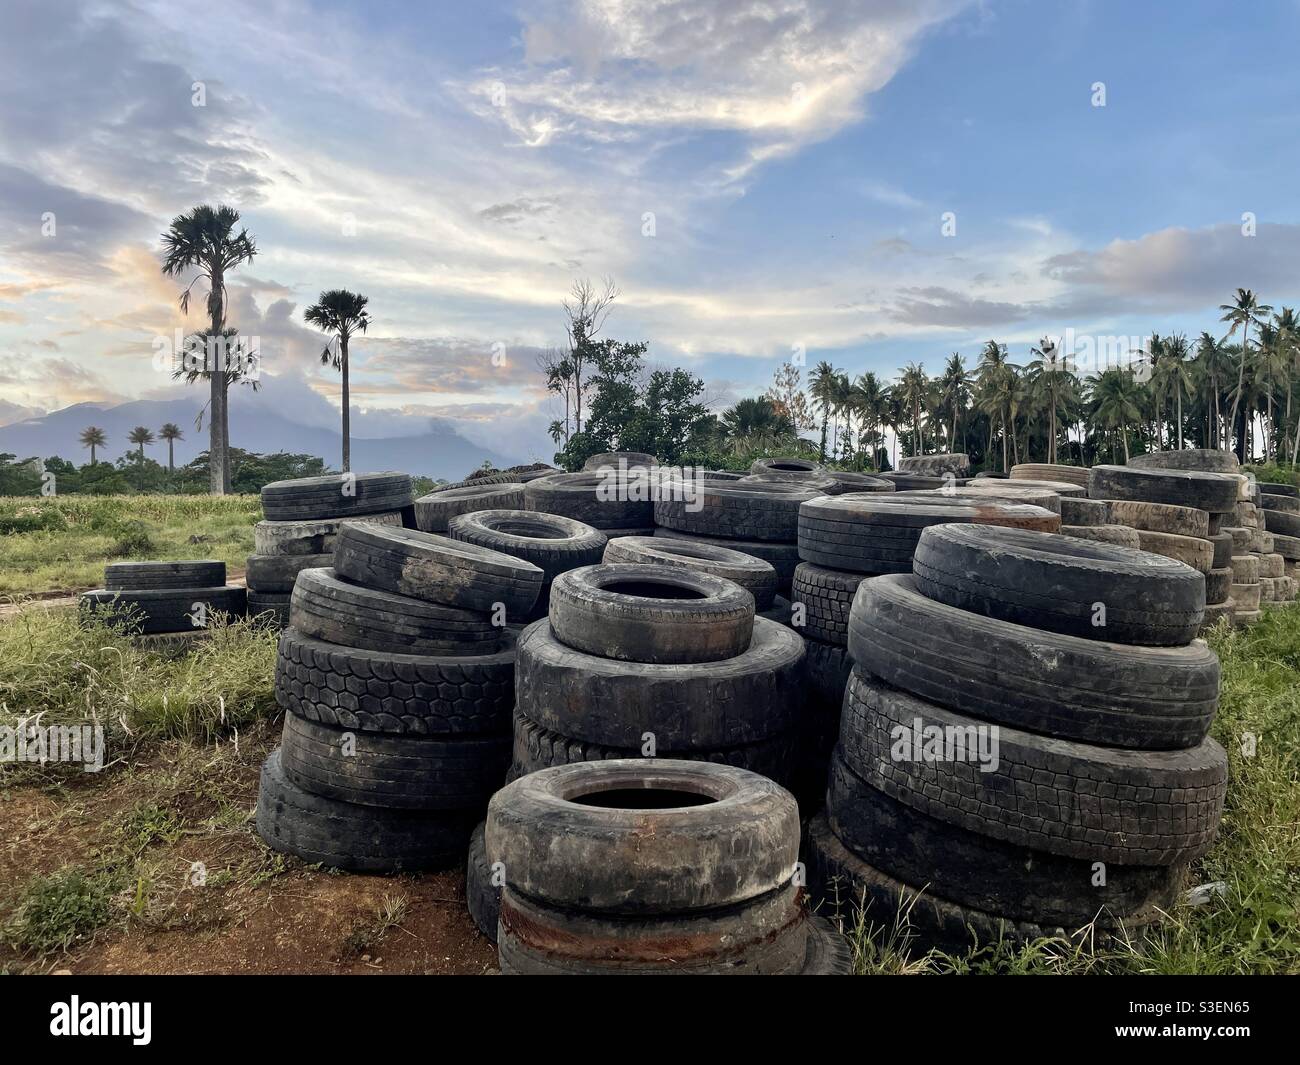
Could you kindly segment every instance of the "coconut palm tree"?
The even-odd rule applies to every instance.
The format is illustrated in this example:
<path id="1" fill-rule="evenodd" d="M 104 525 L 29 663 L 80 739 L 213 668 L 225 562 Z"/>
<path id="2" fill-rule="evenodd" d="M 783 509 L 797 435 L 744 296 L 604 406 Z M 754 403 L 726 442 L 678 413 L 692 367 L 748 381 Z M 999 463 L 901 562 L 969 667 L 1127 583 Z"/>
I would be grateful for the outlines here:
<path id="1" fill-rule="evenodd" d="M 144 469 L 143 465 L 145 456 L 144 451 L 145 446 L 153 443 L 155 439 L 152 430 L 142 426 L 137 426 L 130 433 L 128 437 L 130 443 L 138 445 L 137 461 L 139 473 L 139 486 L 143 491 L 144 477 Z"/>
<path id="2" fill-rule="evenodd" d="M 1015 416 L 1023 390 L 1019 377 L 1018 367 L 1010 362 L 1006 346 L 990 339 L 981 351 L 979 364 L 976 371 L 976 405 L 989 419 L 989 438 L 986 453 L 992 450 L 992 438 L 995 427 L 1001 430 L 1003 473 L 1009 468 L 1009 444 L 1013 446 Z"/>
<path id="3" fill-rule="evenodd" d="M 342 468 L 344 472 L 350 471 L 350 396 L 349 373 L 349 341 L 357 332 L 365 333 L 371 320 L 367 311 L 368 297 L 345 290 L 337 289 L 322 292 L 317 303 L 307 308 L 303 315 L 307 322 L 332 335 L 321 355 L 322 364 L 330 364 L 341 371 L 342 391 Z"/>
<path id="4" fill-rule="evenodd" d="M 1132 369 L 1122 367 L 1103 371 L 1095 377 L 1092 388 L 1093 422 L 1101 428 L 1120 431 L 1125 463 L 1130 457 L 1128 427 L 1141 419 L 1142 390 Z"/>
<path id="5" fill-rule="evenodd" d="M 174 441 L 184 439 L 182 431 L 173 423 L 167 422 L 159 429 L 159 437 L 168 443 L 168 467 L 169 473 L 174 473 Z"/>
<path id="6" fill-rule="evenodd" d="M 103 430 L 98 427 L 91 426 L 82 431 L 79 438 L 81 446 L 90 448 L 90 466 L 96 465 L 96 448 L 106 446 L 108 440 Z"/>
<path id="7" fill-rule="evenodd" d="M 1196 373 L 1206 407 L 1206 448 L 1216 448 L 1221 446 L 1223 432 L 1221 401 L 1224 392 L 1224 385 L 1231 365 L 1222 344 L 1207 332 L 1203 332 L 1197 342 Z"/>
<path id="8" fill-rule="evenodd" d="M 823 360 L 819 362 L 810 375 L 809 386 L 813 408 L 821 415 L 820 456 L 823 461 L 827 458 L 827 439 L 828 423 L 834 400 L 833 393 L 837 371 L 830 363 Z"/>
<path id="9" fill-rule="evenodd" d="M 874 372 L 868 371 L 854 379 L 851 401 L 860 418 L 859 449 L 868 449 L 874 463 L 876 456 L 875 450 L 883 441 L 882 427 L 888 414 L 889 389 L 883 386 Z"/>
<path id="10" fill-rule="evenodd" d="M 191 290 L 199 280 L 205 280 L 208 287 L 206 306 L 209 321 L 208 336 L 218 338 L 226 336 L 227 274 L 242 264 L 253 261 L 257 251 L 254 239 L 242 227 L 235 233 L 241 215 L 234 208 L 223 205 L 216 207 L 204 204 L 174 218 L 162 239 L 165 253 L 162 268 L 164 275 L 174 277 L 193 270 L 197 273 L 181 294 L 179 301 L 182 313 L 188 314 Z M 224 494 L 230 491 L 228 393 L 230 383 L 242 374 L 242 369 L 232 369 L 223 351 L 215 359 L 203 359 L 203 369 L 189 378 L 206 377 L 210 380 L 209 419 L 209 489 L 212 494 Z"/>
<path id="11" fill-rule="evenodd" d="M 1162 378 L 1168 390 L 1172 392 L 1175 405 L 1175 432 L 1178 450 L 1183 448 L 1184 436 L 1183 399 L 1193 394 L 1193 382 L 1187 360 L 1190 349 L 1186 336 L 1181 333 L 1164 339 L 1163 345 Z"/>
<path id="12" fill-rule="evenodd" d="M 948 451 L 955 452 L 962 450 L 957 447 L 956 437 L 958 424 L 970 403 L 969 381 L 962 356 L 955 351 L 949 358 L 942 373 L 937 380 L 937 410 L 948 418 Z"/>
<path id="13" fill-rule="evenodd" d="M 777 450 L 797 434 L 792 420 L 777 408 L 766 396 L 740 400 L 721 414 L 720 422 L 731 452 L 736 455 Z"/>
<path id="14" fill-rule="evenodd" d="M 911 423 L 914 455 L 922 455 L 922 412 L 929 395 L 929 380 L 923 369 L 923 365 L 912 362 L 905 367 L 895 388 L 900 402 L 907 411 Z"/>
<path id="15" fill-rule="evenodd" d="M 1027 382 L 1032 394 L 1041 398 L 1049 414 L 1047 462 L 1054 465 L 1057 461 L 1057 416 L 1062 396 L 1067 386 L 1067 378 L 1072 377 L 1064 354 L 1056 343 L 1044 337 L 1037 347 L 1031 348 L 1031 354 L 1038 356 L 1027 365 Z"/>
<path id="16" fill-rule="evenodd" d="M 1238 382 L 1229 423 L 1234 432 L 1239 432 L 1238 440 L 1244 440 L 1245 426 L 1239 431 L 1236 428 L 1240 402 L 1245 390 L 1244 381 L 1249 352 L 1250 330 L 1261 326 L 1272 311 L 1272 306 L 1259 304 L 1255 295 L 1250 289 L 1238 288 L 1234 302 L 1220 305 L 1221 321 L 1231 325 L 1224 341 L 1233 336 L 1239 327 L 1242 331 L 1242 347 L 1241 358 L 1238 363 Z M 1244 460 L 1246 456 L 1239 455 Z"/>

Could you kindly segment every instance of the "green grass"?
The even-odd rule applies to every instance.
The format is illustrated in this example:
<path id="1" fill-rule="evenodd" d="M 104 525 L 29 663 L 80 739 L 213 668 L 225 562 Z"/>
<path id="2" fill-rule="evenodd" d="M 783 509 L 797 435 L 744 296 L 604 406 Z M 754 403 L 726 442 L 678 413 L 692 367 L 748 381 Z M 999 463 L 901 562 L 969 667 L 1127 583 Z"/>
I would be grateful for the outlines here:
<path id="1" fill-rule="evenodd" d="M 0 937 L 18 950 L 38 956 L 50 955 L 66 951 L 75 943 L 87 939 L 114 919 L 113 896 L 122 886 L 112 874 L 101 872 L 90 873 L 75 867 L 67 867 L 49 875 L 33 877 L 22 893 L 11 916 L 0 929 Z"/>
<path id="2" fill-rule="evenodd" d="M 98 497 L 69 495 L 60 497 L 0 497 L 0 597 L 76 591 L 102 586 L 104 563 L 121 560 L 214 558 L 241 569 L 253 548 L 252 525 L 263 516 L 258 495 L 216 497 L 151 495 Z"/>
<path id="3" fill-rule="evenodd" d="M 1223 881 L 1227 890 L 1205 906 L 1179 905 L 1159 926 L 1131 932 L 1126 941 L 1094 950 L 1078 941 L 1042 940 L 1021 947 L 991 943 L 960 956 L 906 950 L 893 915 L 857 914 L 853 936 L 858 972 L 967 973 L 1300 974 L 1300 604 L 1267 611 L 1258 625 L 1238 631 L 1219 625 L 1209 640 L 1222 659 L 1221 699 L 1212 734 L 1229 752 L 1229 783 L 1223 822 L 1214 848 L 1193 869 L 1190 886 Z"/>

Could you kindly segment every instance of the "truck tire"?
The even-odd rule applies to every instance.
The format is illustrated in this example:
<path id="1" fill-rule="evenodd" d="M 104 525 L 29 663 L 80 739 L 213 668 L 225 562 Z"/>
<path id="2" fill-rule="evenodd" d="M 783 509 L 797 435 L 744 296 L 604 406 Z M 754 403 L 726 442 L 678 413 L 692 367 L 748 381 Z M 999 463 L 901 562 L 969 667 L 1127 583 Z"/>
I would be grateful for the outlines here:
<path id="1" fill-rule="evenodd" d="M 629 563 L 679 566 L 733 581 L 750 592 L 755 601 L 755 610 L 760 612 L 770 607 L 776 592 L 777 573 L 770 563 L 739 551 L 707 544 L 644 536 L 612 538 L 605 547 L 602 561 L 606 563 Z"/>
<path id="2" fill-rule="evenodd" d="M 483 510 L 519 510 L 523 508 L 524 484 L 519 482 L 507 482 L 498 484 L 437 490 L 414 500 L 416 525 L 421 531 L 446 534 L 449 521 L 458 515 Z"/>

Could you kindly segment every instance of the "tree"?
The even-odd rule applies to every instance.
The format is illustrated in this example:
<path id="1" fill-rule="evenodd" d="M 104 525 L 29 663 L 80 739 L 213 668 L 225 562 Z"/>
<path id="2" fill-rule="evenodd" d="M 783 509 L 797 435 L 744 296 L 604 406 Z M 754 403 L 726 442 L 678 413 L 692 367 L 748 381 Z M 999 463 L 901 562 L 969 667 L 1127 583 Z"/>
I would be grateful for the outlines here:
<path id="1" fill-rule="evenodd" d="M 174 473 L 174 441 L 184 439 L 182 431 L 173 422 L 164 424 L 159 431 L 159 437 L 168 443 L 168 473 Z"/>
<path id="2" fill-rule="evenodd" d="M 244 263 L 252 262 L 257 251 L 254 239 L 242 227 L 237 234 L 234 229 L 240 218 L 238 211 L 224 204 L 215 208 L 204 204 L 174 218 L 168 231 L 162 237 L 165 254 L 162 269 L 165 276 L 175 277 L 190 270 L 198 271 L 178 299 L 183 314 L 188 314 L 190 294 L 195 282 L 205 278 L 208 285 L 206 305 L 209 321 L 207 335 L 217 347 L 226 336 L 227 273 Z M 223 348 L 218 357 L 209 359 L 206 348 L 202 369 L 189 378 L 206 377 L 210 380 L 209 419 L 209 489 L 212 494 L 224 494 L 230 490 L 228 392 L 230 382 L 242 375 L 244 369 L 230 367 L 227 350 Z"/>
<path id="3" fill-rule="evenodd" d="M 823 360 L 819 362 L 810 375 L 810 388 L 813 409 L 821 416 L 819 453 L 823 462 L 827 456 L 827 437 L 829 417 L 834 407 L 837 370 L 829 363 Z"/>
<path id="4" fill-rule="evenodd" d="M 963 449 L 957 447 L 956 437 L 959 420 L 969 405 L 970 394 L 968 377 L 962 356 L 955 351 L 949 358 L 937 382 L 937 409 L 949 418 L 948 450 L 953 453 Z"/>
<path id="5" fill-rule="evenodd" d="M 139 488 L 143 491 L 144 462 L 145 458 L 144 447 L 154 442 L 154 433 L 149 429 L 142 426 L 137 426 L 130 433 L 128 437 L 130 443 L 138 445 Z"/>
<path id="6" fill-rule="evenodd" d="M 761 397 L 742 399 L 722 413 L 720 420 L 728 450 L 734 455 L 785 450 L 784 445 L 796 435 L 796 428 L 789 415 L 766 395 Z"/>
<path id="7" fill-rule="evenodd" d="M 791 362 L 781 362 L 774 372 L 772 385 L 765 391 L 765 396 L 777 411 L 786 415 L 796 431 L 815 428 L 816 423 L 801 385 L 801 370 Z"/>
<path id="8" fill-rule="evenodd" d="M 317 303 L 308 307 L 304 313 L 305 320 L 323 331 L 332 334 L 321 354 L 322 364 L 331 364 L 341 372 L 342 438 L 342 468 L 344 472 L 350 471 L 350 416 L 349 341 L 358 332 L 365 333 L 371 320 L 367 311 L 368 297 L 345 290 L 337 289 L 322 292 Z"/>
<path id="9" fill-rule="evenodd" d="M 1109 430 L 1120 429 L 1125 462 L 1129 461 L 1130 453 L 1127 427 L 1141 419 L 1141 389 L 1132 370 L 1127 368 L 1115 368 L 1103 371 L 1095 378 L 1092 391 L 1094 412 L 1093 419 L 1098 426 Z"/>
<path id="10" fill-rule="evenodd" d="M 1002 457 L 1002 471 L 1007 471 L 1009 463 L 1009 444 L 1013 444 L 1015 416 L 1022 390 L 1018 377 L 1018 368 L 1010 362 L 1006 346 L 990 339 L 981 352 L 976 374 L 976 405 L 989 418 L 989 432 L 988 451 L 992 450 L 992 435 L 996 426 L 1001 429 Z"/>
<path id="11" fill-rule="evenodd" d="M 913 362 L 906 366 L 895 388 L 901 402 L 909 414 L 912 429 L 913 443 L 913 454 L 918 455 L 922 454 L 922 410 L 929 391 L 929 381 L 922 365 Z"/>
<path id="12" fill-rule="evenodd" d="M 90 463 L 93 467 L 96 462 L 96 448 L 106 446 L 107 438 L 103 430 L 98 427 L 91 426 L 82 431 L 79 438 L 81 446 L 90 448 Z"/>
<path id="13" fill-rule="evenodd" d="M 569 299 L 562 302 L 566 320 L 566 331 L 569 345 L 568 360 L 572 385 L 575 433 L 582 433 L 583 401 L 592 382 L 584 379 L 584 375 L 594 359 L 598 335 L 620 293 L 612 277 L 606 277 L 599 292 L 589 279 L 573 282 Z"/>
<path id="14" fill-rule="evenodd" d="M 875 373 L 868 371 L 854 379 L 850 399 L 850 403 L 860 419 L 859 445 L 859 451 L 868 450 L 874 459 L 875 451 L 883 442 L 882 428 L 888 415 L 890 390 L 882 385 Z"/>
<path id="15" fill-rule="evenodd" d="M 1031 354 L 1037 356 L 1026 368 L 1029 387 L 1043 400 L 1049 414 L 1047 462 L 1056 465 L 1058 440 L 1057 415 L 1062 396 L 1068 386 L 1068 379 L 1072 377 L 1066 357 L 1055 343 L 1047 338 L 1043 338 L 1037 347 L 1031 348 Z"/>
<path id="16" fill-rule="evenodd" d="M 1219 305 L 1223 313 L 1220 320 L 1231 325 L 1225 340 L 1233 336 L 1239 327 L 1242 331 L 1242 347 L 1241 358 L 1238 363 L 1238 382 L 1230 417 L 1230 424 L 1235 430 L 1240 403 L 1244 390 L 1246 365 L 1249 357 L 1250 329 L 1260 327 L 1272 310 L 1271 306 L 1259 304 L 1252 290 L 1238 288 L 1233 303 Z M 1239 443 L 1239 458 L 1245 462 L 1244 443 Z M 1238 439 L 1244 442 L 1245 426 L 1243 422 Z"/>

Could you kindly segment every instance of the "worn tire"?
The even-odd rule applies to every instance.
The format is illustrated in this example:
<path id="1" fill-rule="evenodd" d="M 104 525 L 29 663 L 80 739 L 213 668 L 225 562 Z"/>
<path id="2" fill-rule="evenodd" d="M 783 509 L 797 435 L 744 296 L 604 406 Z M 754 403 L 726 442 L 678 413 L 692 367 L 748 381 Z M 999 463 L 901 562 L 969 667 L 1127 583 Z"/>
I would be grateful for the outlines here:
<path id="1" fill-rule="evenodd" d="M 108 563 L 104 571 L 104 589 L 110 591 L 161 590 L 192 588 L 207 588 L 224 586 L 226 582 L 226 567 L 224 562 L 212 560 L 187 560 L 183 561 L 156 561 Z"/>
<path id="2" fill-rule="evenodd" d="M 246 597 L 247 616 L 251 619 L 260 619 L 265 624 L 281 629 L 288 627 L 291 597 L 290 593 L 263 593 L 249 588 Z"/>
<path id="3" fill-rule="evenodd" d="M 858 586 L 864 578 L 862 574 L 829 569 L 808 563 L 802 563 L 796 568 L 792 590 L 792 605 L 802 604 L 804 625 L 796 628 L 807 638 L 842 647 L 847 645 L 848 622 L 849 612 Z"/>
<path id="4" fill-rule="evenodd" d="M 1251 554 L 1238 554 L 1231 558 L 1230 564 L 1233 574 L 1233 583 L 1244 584 L 1250 584 L 1258 581 L 1260 573 L 1258 556 Z"/>
<path id="5" fill-rule="evenodd" d="M 1090 468 L 1089 496 L 1096 499 L 1145 501 L 1170 504 L 1214 512 L 1231 512 L 1237 502 L 1238 484 L 1237 478 L 1223 474 L 1127 466 L 1100 465 Z"/>
<path id="6" fill-rule="evenodd" d="M 1111 524 L 1076 526 L 1063 524 L 1059 530 L 1061 535 L 1137 550 L 1140 544 L 1137 531 L 1127 526 Z"/>
<path id="7" fill-rule="evenodd" d="M 789 481 L 697 482 L 691 489 L 693 496 L 688 500 L 685 492 L 673 491 L 666 494 L 678 498 L 660 498 L 653 503 L 655 524 L 683 532 L 716 537 L 766 541 L 793 541 L 797 538 L 800 504 L 822 494 Z"/>
<path id="8" fill-rule="evenodd" d="M 340 525 L 345 519 L 399 527 L 403 524 L 401 511 L 389 511 L 349 518 L 283 521 L 259 521 L 254 526 L 254 552 L 261 555 L 317 555 L 333 553 Z"/>
<path id="9" fill-rule="evenodd" d="M 975 500 L 993 500 L 1037 506 L 1060 515 L 1062 498 L 1056 491 L 991 479 L 983 479 L 959 488 L 944 488 L 935 490 L 898 492 L 896 498 L 923 499 L 932 498 L 936 492 L 944 497 Z"/>
<path id="10" fill-rule="evenodd" d="M 1118 500 L 1109 503 L 1111 519 L 1114 523 L 1126 525 L 1139 530 L 1192 537 L 1205 538 L 1209 536 L 1209 512 L 1188 507 L 1131 500 Z"/>
<path id="11" fill-rule="evenodd" d="M 1062 497 L 1061 502 L 1062 525 L 1097 527 L 1110 524 L 1110 505 L 1105 501 L 1074 497 Z"/>
<path id="12" fill-rule="evenodd" d="M 1274 550 L 1289 562 L 1300 561 L 1300 538 L 1274 532 Z"/>
<path id="13" fill-rule="evenodd" d="M 280 521 L 343 517 L 400 510 L 413 502 L 412 479 L 405 473 L 388 472 L 369 474 L 334 474 L 269 483 L 261 489 L 261 500 L 265 519 Z"/>
<path id="14" fill-rule="evenodd" d="M 481 822 L 475 828 L 469 840 L 466 868 L 466 899 L 468 912 L 478 931 L 493 944 L 497 942 L 501 887 L 492 884 L 492 865 L 487 856 L 484 837 L 485 823 Z"/>
<path id="15" fill-rule="evenodd" d="M 583 468 L 584 472 L 598 471 L 607 466 L 616 469 L 623 468 L 652 468 L 659 465 L 659 461 L 655 456 L 645 453 L 630 451 L 617 451 L 592 455 L 585 462 Z"/>
<path id="16" fill-rule="evenodd" d="M 611 477 L 596 471 L 582 473 L 554 474 L 530 481 L 525 485 L 523 509 L 568 517 L 600 530 L 651 527 L 655 524 L 653 495 L 658 494 L 658 487 L 647 484 L 645 492 L 631 490 L 633 485 L 640 486 L 644 478 L 635 474 L 630 478 L 620 475 L 614 475 L 615 495 L 627 497 L 637 495 L 644 498 L 601 498 L 608 493 Z"/>
<path id="17" fill-rule="evenodd" d="M 1231 474 L 1237 474 L 1240 469 L 1238 459 L 1232 452 L 1219 449 L 1184 449 L 1148 453 L 1130 457 L 1127 462 L 1129 467 L 1164 469 Z"/>
<path id="18" fill-rule="evenodd" d="M 1088 468 L 1062 464 L 1030 463 L 1021 463 L 1012 466 L 1009 474 L 1010 480 L 1053 481 L 1070 483 L 1086 490 L 1088 483 Z"/>
<path id="19" fill-rule="evenodd" d="M 522 620 L 538 598 L 543 578 L 541 568 L 509 555 L 439 535 L 412 530 L 349 523 L 341 529 L 335 553 L 335 575 L 369 587 L 466 610 L 495 611 L 500 603 L 508 621 Z"/>
<path id="20" fill-rule="evenodd" d="M 1260 578 L 1279 578 L 1285 576 L 1285 559 L 1279 554 L 1271 552 L 1259 555 L 1259 568 Z"/>
<path id="21" fill-rule="evenodd" d="M 557 577 L 552 586 L 549 615 L 552 634 L 566 646 L 599 657 L 637 663 L 705 663 L 734 658 L 748 649 L 754 624 L 754 599 L 745 589 L 731 581 L 705 573 L 672 566 L 629 563 L 596 565 L 571 570 Z"/>
<path id="22" fill-rule="evenodd" d="M 845 493 L 854 492 L 892 492 L 896 490 L 894 483 L 882 477 L 846 471 L 827 470 L 824 475 L 836 481 L 842 486 L 841 492 Z"/>
<path id="23" fill-rule="evenodd" d="M 1207 852 L 1214 840 L 1222 813 L 1227 779 L 1227 756 L 1212 738 L 1191 749 L 1159 752 L 1107 748 L 1047 737 L 1003 726 L 996 731 L 998 746 L 991 764 L 947 756 L 936 760 L 892 758 L 897 728 L 969 730 L 981 723 L 865 676 L 859 669 L 850 677 L 839 738 L 846 764 L 867 783 L 905 804 L 949 824 L 1013 844 L 1081 860 L 1138 865 L 1169 865 L 1193 860 Z"/>
<path id="24" fill-rule="evenodd" d="M 195 620 L 206 621 L 204 614 L 195 612 L 195 604 L 202 604 L 210 611 L 221 612 L 233 616 L 242 616 L 247 612 L 246 589 L 237 585 L 206 588 L 145 589 L 133 591 L 92 590 L 81 594 L 79 601 L 81 610 L 98 614 L 107 608 L 108 619 L 114 623 L 124 622 L 129 614 L 134 614 L 131 630 L 143 634 L 154 634 L 172 632 L 187 632 L 193 629 L 205 628 L 207 624 L 195 624 Z"/>
<path id="25" fill-rule="evenodd" d="M 519 482 L 508 482 L 491 485 L 464 487 L 438 490 L 416 499 L 414 504 L 416 524 L 420 530 L 433 533 L 446 533 L 451 519 L 459 515 L 484 510 L 522 510 L 524 499 L 524 484 Z"/>
<path id="26" fill-rule="evenodd" d="M 611 538 L 605 547 L 602 561 L 607 564 L 628 563 L 678 566 L 733 581 L 750 592 L 754 599 L 756 612 L 770 608 L 776 592 L 777 576 L 772 564 L 738 551 L 706 544 L 644 536 Z"/>
<path id="27" fill-rule="evenodd" d="M 962 453 L 939 453 L 935 454 L 899 457 L 898 470 L 903 473 L 930 475 L 941 475 L 947 473 L 963 478 L 969 476 L 970 462 L 969 455 Z"/>
<path id="28" fill-rule="evenodd" d="M 504 733 L 509 730 L 514 699 L 515 647 L 513 633 L 506 634 L 504 649 L 492 654 L 469 656 L 421 656 L 338 646 L 306 637 L 290 628 L 280 635 L 275 674 L 275 695 L 278 706 L 311 721 L 361 731 L 423 735 Z"/>
<path id="29" fill-rule="evenodd" d="M 1231 586 L 1233 582 L 1233 571 L 1230 567 L 1212 568 L 1206 575 L 1206 601 L 1208 606 L 1224 602 L 1231 595 Z"/>
<path id="30" fill-rule="evenodd" d="M 801 561 L 796 542 L 753 541 L 720 537 L 711 537 L 691 534 L 665 528 L 655 528 L 653 535 L 658 538 L 724 548 L 752 556 L 770 564 L 776 573 L 777 582 L 776 587 L 777 594 L 787 595 L 791 588 L 794 570 Z"/>
<path id="31" fill-rule="evenodd" d="M 794 457 L 766 457 L 751 462 L 750 474 L 768 478 L 798 481 L 826 476 L 828 472 L 823 464 L 815 461 Z"/>
<path id="32" fill-rule="evenodd" d="M 1234 583 L 1231 587 L 1231 597 L 1235 603 L 1234 616 L 1239 617 L 1243 614 L 1250 614 L 1258 611 L 1262 598 L 1262 587 L 1259 580 L 1248 583 Z"/>
<path id="33" fill-rule="evenodd" d="M 1221 532 L 1208 537 L 1212 545 L 1212 568 L 1221 568 L 1230 566 L 1232 556 L 1235 552 L 1235 547 L 1232 535 L 1226 532 Z"/>
<path id="34" fill-rule="evenodd" d="M 287 594 L 292 592 L 299 573 L 305 569 L 331 567 L 333 560 L 333 552 L 315 555 L 249 555 L 246 562 L 245 580 L 248 587 L 262 593 L 276 593 Z"/>
<path id="35" fill-rule="evenodd" d="M 921 593 L 910 575 L 871 578 L 859 587 L 850 616 L 849 653 L 858 666 L 924 699 L 988 721 L 1086 743 L 1151 750 L 1193 747 L 1203 740 L 1218 705 L 1219 659 L 1203 642 L 1175 648 L 1135 647 L 1045 632 L 979 616 L 930 600 Z"/>
<path id="36" fill-rule="evenodd" d="M 1140 551 L 1158 555 L 1184 564 L 1204 574 L 1213 568 L 1214 544 L 1207 538 L 1141 530 L 1137 530 Z"/>
<path id="37" fill-rule="evenodd" d="M 1300 514 L 1274 509 L 1264 510 L 1264 519 L 1266 531 L 1273 534 L 1291 537 L 1300 537 Z"/>

